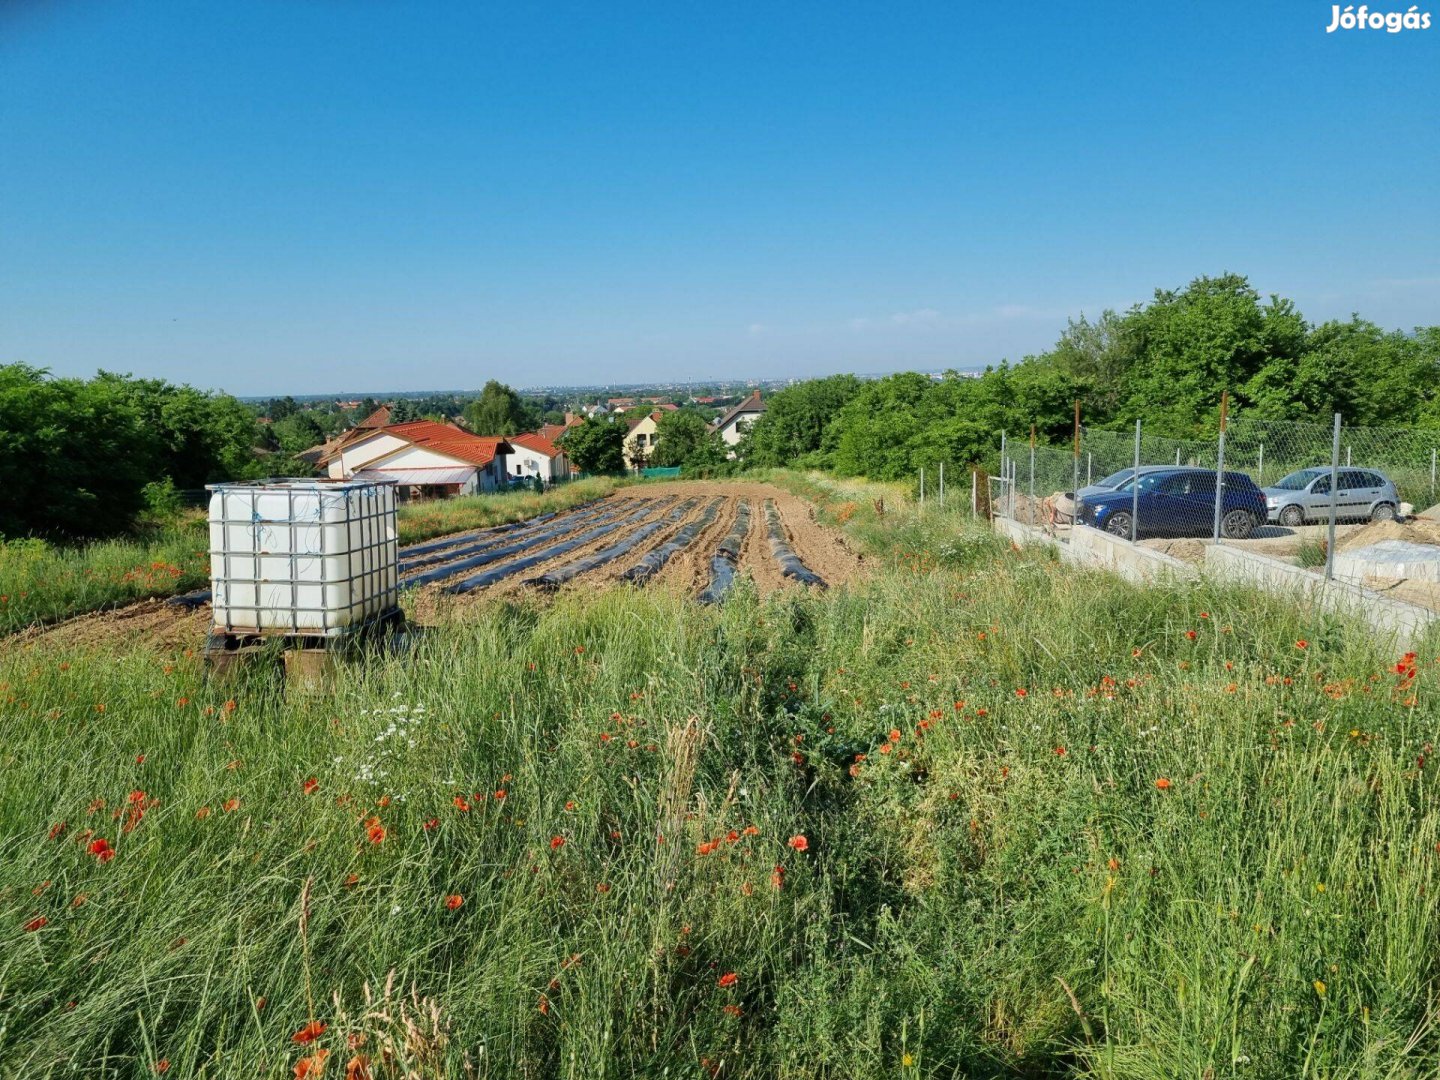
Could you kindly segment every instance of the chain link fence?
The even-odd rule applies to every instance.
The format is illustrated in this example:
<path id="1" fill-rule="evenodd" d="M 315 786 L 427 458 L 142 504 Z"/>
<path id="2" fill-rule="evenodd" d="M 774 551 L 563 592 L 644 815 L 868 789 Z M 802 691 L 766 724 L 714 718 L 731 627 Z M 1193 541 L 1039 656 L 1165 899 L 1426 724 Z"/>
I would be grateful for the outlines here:
<path id="1" fill-rule="evenodd" d="M 1055 447 L 1003 433 L 998 469 L 988 477 L 992 512 L 1063 535 L 1073 526 L 1098 528 L 1130 542 L 1163 538 L 1188 538 L 1215 543 L 1294 536 L 1302 559 L 1332 575 L 1337 526 L 1404 518 L 1440 504 L 1440 428 L 1389 429 L 1347 426 L 1337 413 L 1330 424 L 1239 419 L 1227 422 L 1222 413 L 1219 433 L 1210 439 L 1177 439 L 1149 434 L 1141 422 L 1128 432 L 1079 427 L 1071 446 Z"/>

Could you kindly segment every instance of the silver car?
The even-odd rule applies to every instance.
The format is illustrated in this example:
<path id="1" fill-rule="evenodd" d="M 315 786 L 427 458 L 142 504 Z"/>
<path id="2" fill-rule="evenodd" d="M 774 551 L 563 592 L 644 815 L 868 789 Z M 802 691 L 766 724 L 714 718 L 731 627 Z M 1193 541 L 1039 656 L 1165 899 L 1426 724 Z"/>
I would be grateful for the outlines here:
<path id="1" fill-rule="evenodd" d="M 1308 523 L 1328 521 L 1331 507 L 1331 470 L 1328 466 L 1297 470 L 1263 490 L 1266 499 L 1268 520 L 1291 528 Z M 1374 470 L 1346 467 L 1338 470 L 1338 489 L 1335 500 L 1337 520 L 1391 520 L 1396 517 L 1399 500 L 1395 485 L 1384 475 Z"/>

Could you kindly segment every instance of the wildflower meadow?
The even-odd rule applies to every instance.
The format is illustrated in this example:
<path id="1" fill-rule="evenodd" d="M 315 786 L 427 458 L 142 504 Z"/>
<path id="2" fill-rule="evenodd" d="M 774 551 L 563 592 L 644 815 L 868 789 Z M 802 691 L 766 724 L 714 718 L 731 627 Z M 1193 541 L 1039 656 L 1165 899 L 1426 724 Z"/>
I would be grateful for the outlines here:
<path id="1" fill-rule="evenodd" d="M 791 477 L 866 553 L 873 570 L 851 586 L 759 598 L 746 583 L 712 609 L 663 590 L 618 589 L 498 602 L 421 633 L 405 652 L 356 662 L 323 693 L 285 686 L 268 667 L 207 681 L 195 650 L 30 646 L 0 651 L 0 1075 L 32 1077 L 1110 1077 L 1424 1077 L 1440 1072 L 1440 809 L 1435 794 L 1440 642 L 1403 656 L 1342 620 L 1244 590 L 1199 583 L 1138 587 L 1020 551 L 955 515 L 888 509 Z"/>

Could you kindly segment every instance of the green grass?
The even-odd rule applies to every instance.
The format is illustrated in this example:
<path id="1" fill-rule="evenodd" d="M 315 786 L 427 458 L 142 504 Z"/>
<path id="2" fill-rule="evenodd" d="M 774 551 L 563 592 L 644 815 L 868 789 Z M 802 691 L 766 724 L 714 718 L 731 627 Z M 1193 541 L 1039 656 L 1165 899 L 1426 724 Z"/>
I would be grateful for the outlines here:
<path id="1" fill-rule="evenodd" d="M 330 1050 L 330 1076 L 364 1053 L 376 1077 L 1402 1077 L 1435 1075 L 1440 818 L 1428 745 L 1440 719 L 1434 643 L 1407 687 L 1366 632 L 1253 593 L 1201 584 L 1141 589 L 1024 553 L 953 519 L 853 511 L 849 524 L 879 567 L 863 585 L 760 602 L 746 586 L 718 610 L 656 592 L 621 591 L 491 607 L 485 618 L 425 634 L 410 653 L 349 668 L 327 693 L 286 692 L 261 668 L 230 684 L 206 683 L 194 660 L 134 650 L 0 654 L 0 1076 L 147 1076 L 163 1058 L 171 1075 L 289 1077 L 307 1051 Z M 290 1037 L 313 1019 L 329 1026 L 308 1048 Z M 107 863 L 86 851 L 97 835 L 117 850 Z"/>
<path id="2" fill-rule="evenodd" d="M 149 597 L 168 595 L 204 586 L 209 581 L 208 539 L 203 521 L 192 516 L 183 522 L 156 532 L 146 538 L 102 541 L 80 546 L 53 545 L 41 540 L 0 541 L 0 635 L 34 625 Z"/>

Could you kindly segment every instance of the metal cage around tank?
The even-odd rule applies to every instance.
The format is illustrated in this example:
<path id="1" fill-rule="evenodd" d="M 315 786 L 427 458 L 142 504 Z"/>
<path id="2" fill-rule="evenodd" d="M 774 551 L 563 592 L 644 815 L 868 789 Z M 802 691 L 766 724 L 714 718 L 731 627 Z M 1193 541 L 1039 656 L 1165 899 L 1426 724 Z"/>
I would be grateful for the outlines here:
<path id="1" fill-rule="evenodd" d="M 398 538 L 394 487 L 387 481 L 272 480 L 210 485 L 210 547 L 214 633 L 235 636 L 337 637 L 353 633 L 378 619 L 390 617 L 398 609 Z"/>

